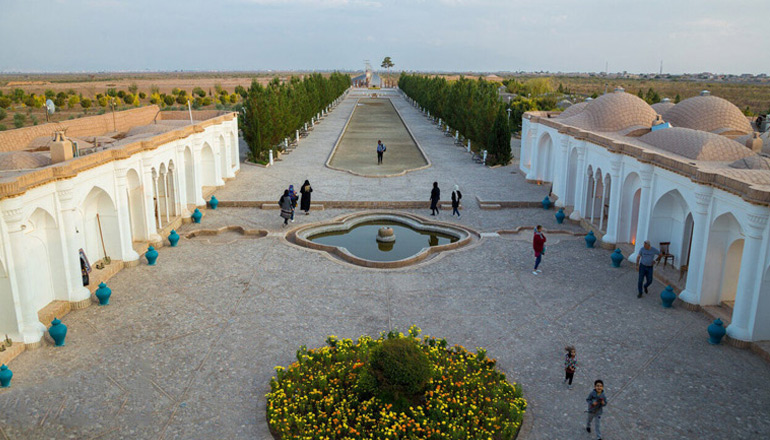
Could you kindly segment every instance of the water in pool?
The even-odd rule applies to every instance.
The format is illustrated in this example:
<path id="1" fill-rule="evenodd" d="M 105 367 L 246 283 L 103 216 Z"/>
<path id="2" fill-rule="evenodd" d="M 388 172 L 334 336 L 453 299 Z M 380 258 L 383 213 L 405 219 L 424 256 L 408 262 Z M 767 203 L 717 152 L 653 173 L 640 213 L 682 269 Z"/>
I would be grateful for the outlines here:
<path id="1" fill-rule="evenodd" d="M 310 241 L 322 244 L 346 248 L 352 254 L 358 257 L 373 261 L 396 261 L 411 257 L 427 247 L 443 245 L 457 241 L 458 238 L 447 234 L 415 230 L 404 224 L 392 221 L 378 221 L 360 223 L 348 230 L 329 232 L 314 235 L 307 237 Z M 376 241 L 378 230 L 384 226 L 391 227 L 396 238 L 394 243 L 381 243 Z"/>

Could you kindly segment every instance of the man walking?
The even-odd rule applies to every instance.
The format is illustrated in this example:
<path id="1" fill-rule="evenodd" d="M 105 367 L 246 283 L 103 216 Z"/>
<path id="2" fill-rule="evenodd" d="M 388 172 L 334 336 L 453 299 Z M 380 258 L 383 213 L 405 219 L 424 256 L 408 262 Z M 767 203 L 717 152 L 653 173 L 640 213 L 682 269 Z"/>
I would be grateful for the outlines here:
<path id="1" fill-rule="evenodd" d="M 642 289 L 644 289 L 644 293 L 648 293 L 648 287 L 653 283 L 653 267 L 656 261 L 655 258 L 657 255 L 657 262 L 659 262 L 661 257 L 660 251 L 656 248 L 652 247 L 648 239 L 644 243 L 637 256 L 636 262 L 638 269 L 638 298 L 642 298 Z M 644 283 L 645 278 L 648 280 Z"/>
<path id="2" fill-rule="evenodd" d="M 381 140 L 378 140 L 377 152 L 377 156 L 378 164 L 379 166 L 383 161 L 383 155 L 386 150 L 386 148 L 382 142 Z"/>

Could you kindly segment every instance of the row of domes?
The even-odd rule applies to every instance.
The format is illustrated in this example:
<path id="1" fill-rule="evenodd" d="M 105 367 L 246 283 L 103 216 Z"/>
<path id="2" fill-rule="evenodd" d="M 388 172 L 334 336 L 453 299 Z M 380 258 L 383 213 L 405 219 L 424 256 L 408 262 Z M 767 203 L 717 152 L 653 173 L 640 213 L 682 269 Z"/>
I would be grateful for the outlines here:
<path id="1" fill-rule="evenodd" d="M 686 99 L 677 104 L 662 102 L 651 106 L 636 96 L 619 90 L 601 96 L 594 100 L 576 104 L 567 108 L 558 118 L 563 120 L 564 124 L 591 131 L 610 132 L 626 131 L 633 128 L 651 128 L 658 114 L 673 126 L 726 135 L 744 135 L 753 132 L 750 122 L 735 105 L 724 99 L 706 94 Z"/>

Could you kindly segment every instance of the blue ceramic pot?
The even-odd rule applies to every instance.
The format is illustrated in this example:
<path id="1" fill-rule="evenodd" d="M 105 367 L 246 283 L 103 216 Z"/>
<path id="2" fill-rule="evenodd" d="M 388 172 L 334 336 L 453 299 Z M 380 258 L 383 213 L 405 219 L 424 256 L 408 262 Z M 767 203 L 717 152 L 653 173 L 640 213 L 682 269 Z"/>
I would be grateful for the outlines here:
<path id="1" fill-rule="evenodd" d="M 563 208 L 560 208 L 556 214 L 555 215 L 556 220 L 558 224 L 562 224 L 566 216 L 564 213 Z"/>
<path id="2" fill-rule="evenodd" d="M 674 300 L 676 299 L 676 295 L 673 290 L 672 286 L 668 285 L 660 294 L 661 301 L 664 308 L 671 308 Z"/>
<path id="3" fill-rule="evenodd" d="M 707 329 L 709 336 L 709 343 L 713 345 L 719 344 L 726 333 L 726 331 L 721 320 L 717 318 L 709 325 Z"/>
<path id="4" fill-rule="evenodd" d="M 5 388 L 10 387 L 11 380 L 13 375 L 12 371 L 4 364 L 0 368 L 0 388 Z"/>
<path id="5" fill-rule="evenodd" d="M 611 258 L 612 263 L 613 267 L 620 267 L 621 262 L 623 261 L 624 257 L 621 250 L 618 248 L 612 253 Z"/>
<path id="6" fill-rule="evenodd" d="M 99 305 L 109 305 L 109 299 L 111 295 L 111 289 L 107 287 L 107 285 L 103 282 L 101 282 L 98 289 L 95 291 L 95 295 L 99 301 Z"/>
<path id="7" fill-rule="evenodd" d="M 168 237 L 169 242 L 171 247 L 176 247 L 180 238 L 180 237 L 177 232 L 176 232 L 173 228 Z"/>
<path id="8" fill-rule="evenodd" d="M 216 210 L 219 203 L 218 199 L 214 196 L 212 196 L 209 202 L 210 208 Z"/>
<path id="9" fill-rule="evenodd" d="M 550 209 L 551 206 L 551 202 L 548 196 L 547 196 L 541 201 L 543 209 L 547 210 Z"/>
<path id="10" fill-rule="evenodd" d="M 596 237 L 593 232 L 594 231 L 589 231 L 587 235 L 585 237 L 586 247 L 589 248 L 593 248 L 596 241 Z"/>
<path id="11" fill-rule="evenodd" d="M 154 248 L 153 246 L 149 246 L 147 251 L 145 254 L 145 256 L 148 262 L 148 265 L 154 265 L 156 264 L 156 260 L 158 257 L 158 253 Z"/>
<path id="12" fill-rule="evenodd" d="M 202 214 L 198 208 L 196 208 L 191 216 L 195 224 L 196 223 L 200 223 L 202 216 Z"/>
<path id="13" fill-rule="evenodd" d="M 67 328 L 59 319 L 55 318 L 51 324 L 52 324 L 48 331 L 50 335 L 54 341 L 56 346 L 65 346 L 65 339 L 67 331 Z"/>

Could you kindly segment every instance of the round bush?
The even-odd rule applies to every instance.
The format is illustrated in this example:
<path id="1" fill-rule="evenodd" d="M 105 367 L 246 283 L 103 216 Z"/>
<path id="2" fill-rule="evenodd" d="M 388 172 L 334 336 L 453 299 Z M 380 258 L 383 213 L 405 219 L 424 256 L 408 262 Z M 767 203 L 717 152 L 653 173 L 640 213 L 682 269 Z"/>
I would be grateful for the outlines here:
<path id="1" fill-rule="evenodd" d="M 382 392 L 381 396 L 392 401 L 396 401 L 401 398 L 413 400 L 423 392 L 432 373 L 430 363 L 424 351 L 419 348 L 414 340 L 409 338 L 394 338 L 385 340 L 370 351 L 369 369 L 379 388 Z"/>
<path id="2" fill-rule="evenodd" d="M 445 340 L 419 336 L 420 330 L 413 326 L 407 336 L 393 331 L 376 339 L 363 335 L 356 341 L 329 336 L 325 347 L 309 350 L 302 346 L 296 353 L 297 360 L 287 368 L 279 366 L 270 382 L 271 389 L 267 396 L 267 420 L 274 437 L 284 440 L 293 439 L 477 439 L 511 440 L 517 436 L 526 407 L 520 387 L 506 381 L 506 376 L 495 368 L 496 361 L 487 357 L 483 348 L 472 354 L 460 345 L 448 348 Z M 422 375 L 413 372 L 424 368 L 417 351 L 422 352 L 432 373 L 424 383 L 416 403 L 400 409 L 380 397 L 382 389 L 374 371 L 380 371 L 383 376 L 397 373 L 401 368 L 413 379 L 405 381 L 415 389 L 420 389 Z M 387 360 L 398 362 L 401 366 L 381 365 L 375 370 L 372 363 Z M 410 360 L 395 359 L 399 354 L 407 356 Z"/>

